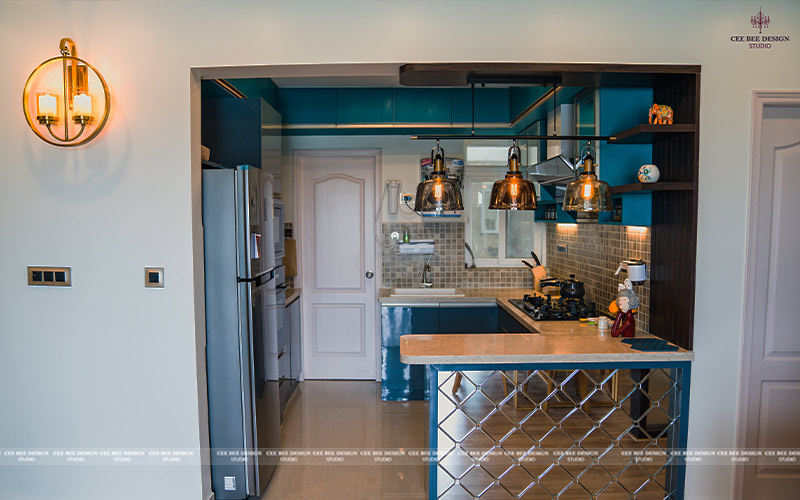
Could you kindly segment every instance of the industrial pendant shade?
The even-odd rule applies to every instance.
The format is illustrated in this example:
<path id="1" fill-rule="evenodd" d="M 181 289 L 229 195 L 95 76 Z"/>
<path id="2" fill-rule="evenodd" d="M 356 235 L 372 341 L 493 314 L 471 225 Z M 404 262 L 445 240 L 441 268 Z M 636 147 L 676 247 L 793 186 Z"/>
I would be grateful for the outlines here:
<path id="1" fill-rule="evenodd" d="M 581 152 L 584 170 L 579 179 L 571 181 L 567 187 L 562 207 L 564 211 L 596 212 L 612 210 L 612 200 L 610 188 L 606 182 L 599 180 L 594 172 L 595 160 L 593 153 L 595 149 L 588 142 Z"/>
<path id="2" fill-rule="evenodd" d="M 530 181 L 523 178 L 519 169 L 521 153 L 515 139 L 508 151 L 508 171 L 504 179 L 496 181 L 492 187 L 489 209 L 508 210 L 537 210 L 536 197 L 534 184 Z"/>
<path id="3" fill-rule="evenodd" d="M 458 184 L 447 178 L 445 166 L 445 153 L 437 141 L 436 146 L 432 151 L 432 161 L 434 169 L 430 179 L 420 183 L 417 188 L 415 200 L 415 211 L 428 213 L 457 210 L 463 210 L 462 196 Z"/>

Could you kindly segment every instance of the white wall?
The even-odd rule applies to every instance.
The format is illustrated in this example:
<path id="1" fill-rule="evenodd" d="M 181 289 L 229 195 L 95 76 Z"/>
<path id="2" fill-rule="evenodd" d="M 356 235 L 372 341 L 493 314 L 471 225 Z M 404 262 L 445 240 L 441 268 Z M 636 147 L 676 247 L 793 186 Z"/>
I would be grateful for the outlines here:
<path id="1" fill-rule="evenodd" d="M 699 232 L 696 313 L 696 347 L 691 408 L 690 446 L 733 447 L 742 326 L 738 307 L 742 301 L 752 89 L 800 89 L 800 5 L 795 1 L 584 1 L 570 3 L 475 0 L 471 2 L 281 1 L 196 2 L 177 0 L 168 2 L 128 1 L 0 2 L 0 46 L 4 47 L 0 102 L 7 118 L 0 123 L 0 338 L 0 447 L 115 446 L 200 448 L 204 434 L 202 384 L 198 382 L 197 333 L 202 331 L 202 304 L 195 300 L 198 289 L 198 174 L 191 147 L 200 143 L 191 128 L 190 67 L 307 63 L 427 61 L 549 61 L 702 64 Z M 82 56 L 99 67 L 110 84 L 114 106 L 109 124 L 99 140 L 79 150 L 53 148 L 30 133 L 19 111 L 23 83 L 36 64 L 55 54 L 61 36 L 73 37 Z M 66 470 L 9 466 L 0 471 L 0 496 L 7 498 L 203 498 L 209 489 L 201 467 L 189 465 L 156 469 L 140 467 Z M 730 498 L 733 469 L 726 467 L 690 468 L 687 479 L 687 499 Z M 754 34 L 748 20 L 760 7 L 772 18 L 768 33 L 790 35 L 792 41 L 765 52 L 729 42 L 732 34 Z M 25 266 L 36 263 L 73 266 L 73 288 L 55 290 L 26 287 Z M 144 290 L 141 269 L 147 265 L 165 266 L 167 287 L 162 290 Z"/>

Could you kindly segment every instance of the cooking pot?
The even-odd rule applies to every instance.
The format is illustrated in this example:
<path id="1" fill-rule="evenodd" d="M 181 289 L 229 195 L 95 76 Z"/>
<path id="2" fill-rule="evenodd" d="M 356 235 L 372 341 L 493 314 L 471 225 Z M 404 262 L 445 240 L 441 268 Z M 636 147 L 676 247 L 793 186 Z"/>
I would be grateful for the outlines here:
<path id="1" fill-rule="evenodd" d="M 575 275 L 571 274 L 569 280 L 560 280 L 551 278 L 539 281 L 542 288 L 546 286 L 560 286 L 560 293 L 561 297 L 578 299 L 582 298 L 585 294 L 584 284 L 582 282 L 575 280 Z"/>

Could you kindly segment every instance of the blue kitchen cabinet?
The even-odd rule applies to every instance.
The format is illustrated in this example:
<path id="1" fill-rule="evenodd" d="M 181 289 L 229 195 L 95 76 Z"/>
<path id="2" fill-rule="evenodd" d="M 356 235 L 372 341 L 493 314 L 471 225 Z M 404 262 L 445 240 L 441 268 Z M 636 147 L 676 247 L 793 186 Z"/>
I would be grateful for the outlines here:
<path id="1" fill-rule="evenodd" d="M 428 368 L 423 365 L 408 365 L 400 361 L 400 336 L 412 334 L 485 333 L 497 333 L 498 308 L 494 303 L 441 304 L 405 306 L 381 306 L 381 352 L 382 356 L 381 371 L 381 400 L 389 401 L 427 400 L 429 396 L 428 389 Z"/>
<path id="2" fill-rule="evenodd" d="M 439 310 L 439 333 L 497 333 L 497 322 L 498 308 L 495 304 L 481 303 L 465 303 L 461 304 L 441 304 Z"/>
<path id="3" fill-rule="evenodd" d="M 497 331 L 500 333 L 530 333 L 529 330 L 515 319 L 507 312 L 501 308 L 498 308 L 497 319 Z"/>
<path id="4" fill-rule="evenodd" d="M 426 400 L 427 382 L 427 368 L 423 365 L 408 365 L 400 362 L 400 336 L 408 334 L 434 334 L 439 332 L 439 310 L 438 303 L 430 306 L 390 306 L 381 308 L 381 353 L 382 357 L 381 370 L 381 399 L 387 401 Z"/>

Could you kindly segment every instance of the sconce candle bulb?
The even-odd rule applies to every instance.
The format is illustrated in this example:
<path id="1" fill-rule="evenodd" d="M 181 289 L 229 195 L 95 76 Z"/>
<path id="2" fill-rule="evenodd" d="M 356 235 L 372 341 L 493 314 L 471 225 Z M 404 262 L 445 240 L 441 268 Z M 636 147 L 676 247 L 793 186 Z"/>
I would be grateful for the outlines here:
<path id="1" fill-rule="evenodd" d="M 81 123 L 89 123 L 92 119 L 92 99 L 90 95 L 86 94 L 76 94 L 73 100 L 73 117 L 76 124 Z"/>
<path id="2" fill-rule="evenodd" d="M 51 93 L 37 93 L 37 119 L 42 125 L 57 123 L 58 119 L 58 108 L 57 97 Z"/>

